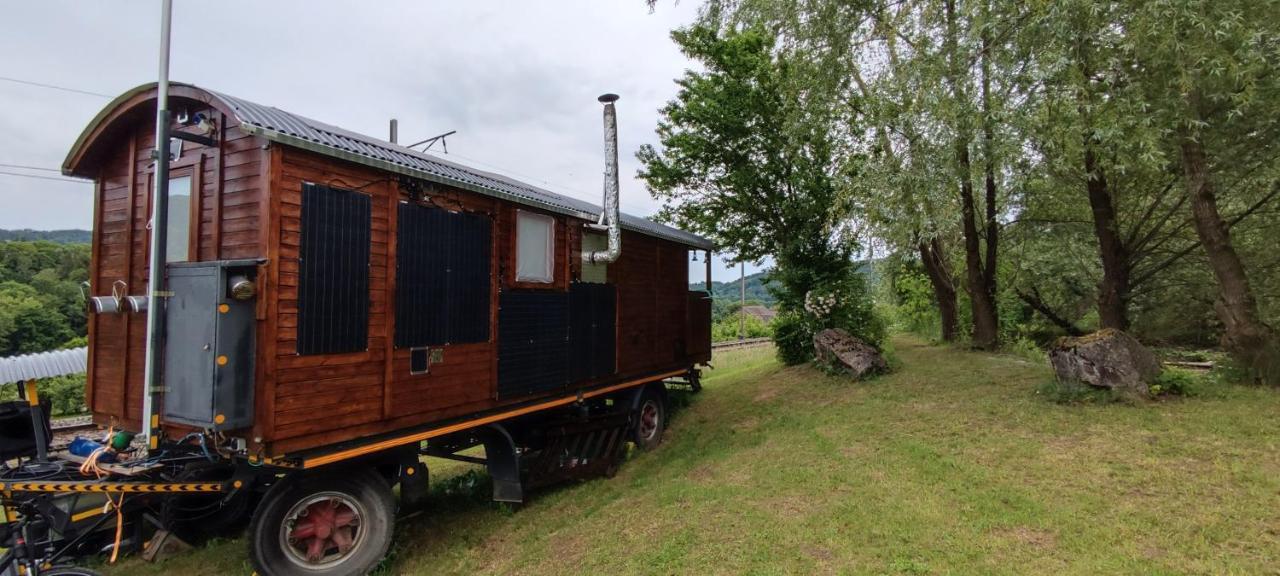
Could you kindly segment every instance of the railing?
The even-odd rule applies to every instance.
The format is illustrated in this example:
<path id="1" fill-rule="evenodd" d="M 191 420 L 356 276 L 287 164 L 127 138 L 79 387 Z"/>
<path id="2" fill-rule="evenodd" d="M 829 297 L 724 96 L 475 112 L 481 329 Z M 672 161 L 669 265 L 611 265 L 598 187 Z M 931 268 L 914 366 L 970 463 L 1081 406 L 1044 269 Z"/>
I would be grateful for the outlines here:
<path id="1" fill-rule="evenodd" d="M 755 347 L 765 345 L 772 343 L 772 339 L 768 337 L 760 337 L 741 340 L 733 340 L 714 343 L 712 345 L 713 350 L 720 350 Z"/>

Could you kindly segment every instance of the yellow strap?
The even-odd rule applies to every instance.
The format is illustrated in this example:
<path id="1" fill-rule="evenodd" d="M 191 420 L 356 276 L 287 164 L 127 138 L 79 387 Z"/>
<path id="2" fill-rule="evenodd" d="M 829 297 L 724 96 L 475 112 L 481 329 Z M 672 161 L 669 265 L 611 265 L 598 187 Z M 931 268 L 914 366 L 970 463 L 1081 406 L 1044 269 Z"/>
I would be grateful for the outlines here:
<path id="1" fill-rule="evenodd" d="M 25 382 L 25 394 L 30 406 L 37 407 L 39 403 L 37 391 L 37 384 L 36 380 L 32 379 Z"/>

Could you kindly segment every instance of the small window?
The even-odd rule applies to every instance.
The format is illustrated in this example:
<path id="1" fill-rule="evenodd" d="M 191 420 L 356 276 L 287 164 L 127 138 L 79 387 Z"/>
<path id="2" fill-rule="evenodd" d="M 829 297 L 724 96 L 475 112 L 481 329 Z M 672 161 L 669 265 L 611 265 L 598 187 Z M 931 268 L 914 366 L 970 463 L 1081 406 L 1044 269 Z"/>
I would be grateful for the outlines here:
<path id="1" fill-rule="evenodd" d="M 598 283 L 602 284 L 607 282 L 607 264 L 600 262 L 589 262 L 583 261 L 581 272 L 581 282 L 588 283 Z M 581 250 L 583 254 L 605 250 L 609 247 L 606 235 L 594 233 L 583 233 L 582 238 Z"/>
<path id="2" fill-rule="evenodd" d="M 190 260 L 189 255 L 191 202 L 192 196 L 192 179 L 188 176 L 169 179 L 168 194 L 166 237 L 166 262 L 186 262 Z"/>
<path id="3" fill-rule="evenodd" d="M 549 216 L 517 210 L 517 256 L 516 281 L 547 283 L 553 282 L 554 226 L 555 220 Z"/>

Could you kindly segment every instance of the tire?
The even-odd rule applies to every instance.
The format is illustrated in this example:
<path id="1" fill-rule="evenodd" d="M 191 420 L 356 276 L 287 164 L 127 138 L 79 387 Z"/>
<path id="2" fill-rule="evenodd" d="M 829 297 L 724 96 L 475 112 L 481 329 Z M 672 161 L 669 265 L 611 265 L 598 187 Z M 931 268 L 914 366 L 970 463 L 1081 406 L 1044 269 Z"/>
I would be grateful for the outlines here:
<path id="1" fill-rule="evenodd" d="M 633 441 L 640 450 L 650 450 L 660 444 L 667 422 L 667 406 L 664 395 L 655 387 L 651 385 L 645 388 L 638 399 L 636 415 L 636 423 L 632 430 Z"/>
<path id="2" fill-rule="evenodd" d="M 326 576 L 367 574 L 379 564 L 388 550 L 392 536 L 395 507 L 392 491 L 385 480 L 371 471 L 354 471 L 350 469 L 337 469 L 314 476 L 279 482 L 267 492 L 249 527 L 250 558 L 257 572 L 265 576 Z"/>
<path id="3" fill-rule="evenodd" d="M 56 566 L 47 570 L 42 570 L 38 573 L 42 576 L 102 576 L 99 572 L 85 568 L 81 568 L 72 566 Z"/>

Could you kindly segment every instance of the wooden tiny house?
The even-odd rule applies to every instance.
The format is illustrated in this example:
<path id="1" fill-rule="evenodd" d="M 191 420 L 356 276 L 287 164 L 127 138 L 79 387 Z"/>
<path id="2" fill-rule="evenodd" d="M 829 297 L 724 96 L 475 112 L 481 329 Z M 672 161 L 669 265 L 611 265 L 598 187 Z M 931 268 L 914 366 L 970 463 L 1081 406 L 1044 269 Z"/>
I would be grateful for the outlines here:
<path id="1" fill-rule="evenodd" d="M 597 206 L 312 120 L 191 85 L 171 84 L 169 108 L 178 116 L 179 146 L 170 165 L 169 273 L 216 277 L 207 327 L 198 308 L 187 323 L 168 325 L 164 398 L 203 392 L 203 380 L 185 381 L 188 372 L 204 374 L 216 388 L 235 382 L 246 390 L 215 399 L 206 424 L 197 411 L 179 416 L 174 405 L 161 410 L 170 438 L 198 428 L 214 428 L 243 441 L 247 454 L 278 459 L 510 410 L 587 391 L 683 375 L 710 358 L 710 302 L 704 292 L 688 290 L 690 251 L 711 251 L 710 241 L 678 230 L 625 214 L 621 219 L 621 256 L 610 264 L 586 263 L 580 254 L 598 249 L 604 239 Z M 156 92 L 151 84 L 121 95 L 94 119 L 68 155 L 64 172 L 96 181 L 91 289 L 96 297 L 146 295 Z M 97 423 L 137 430 L 142 427 L 145 316 L 126 310 L 91 315 L 87 401 Z M 166 306 L 172 310 L 198 305 L 195 295 L 173 289 Z M 247 411 L 242 419 L 227 412 L 227 402 Z M 228 320 L 243 311 L 245 323 Z"/>

